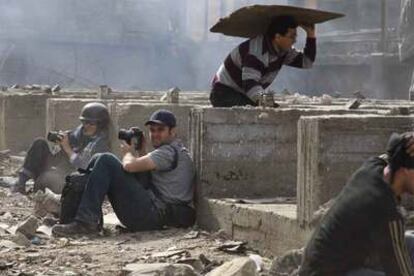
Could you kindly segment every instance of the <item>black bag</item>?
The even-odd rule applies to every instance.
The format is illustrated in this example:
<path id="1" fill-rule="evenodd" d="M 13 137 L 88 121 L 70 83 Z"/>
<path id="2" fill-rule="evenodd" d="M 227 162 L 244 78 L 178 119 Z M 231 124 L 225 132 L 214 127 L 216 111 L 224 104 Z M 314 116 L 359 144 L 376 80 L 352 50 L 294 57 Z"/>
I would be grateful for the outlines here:
<path id="1" fill-rule="evenodd" d="M 83 172 L 75 172 L 66 176 L 65 181 L 65 185 L 62 192 L 61 198 L 61 202 L 60 223 L 63 224 L 67 224 L 73 222 L 78 210 L 82 197 L 84 191 L 90 174 Z"/>

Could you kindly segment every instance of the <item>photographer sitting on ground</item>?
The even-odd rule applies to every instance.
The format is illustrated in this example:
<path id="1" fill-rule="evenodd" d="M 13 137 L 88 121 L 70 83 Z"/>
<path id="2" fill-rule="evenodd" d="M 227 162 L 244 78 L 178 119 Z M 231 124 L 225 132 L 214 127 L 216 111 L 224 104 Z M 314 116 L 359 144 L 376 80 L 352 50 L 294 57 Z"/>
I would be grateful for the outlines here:
<path id="1" fill-rule="evenodd" d="M 75 129 L 69 132 L 49 133 L 48 139 L 60 145 L 61 149 L 58 153 L 52 153 L 45 138 L 40 138 L 36 139 L 29 149 L 22 168 L 19 172 L 18 179 L 12 188 L 12 192 L 26 193 L 26 183 L 30 178 L 35 180 L 35 191 L 47 188 L 56 193 L 61 193 L 64 184 L 65 175 L 78 169 L 86 169 L 93 155 L 97 153 L 107 152 L 110 150 L 108 130 L 110 121 L 109 113 L 105 105 L 98 103 L 89 103 L 83 107 L 81 114 L 79 118 L 82 124 Z"/>
<path id="2" fill-rule="evenodd" d="M 140 141 L 138 151 L 136 151 L 133 143 L 122 142 L 121 146 L 122 154 L 122 161 L 112 154 L 100 154 L 94 157 L 90 165 L 91 171 L 74 222 L 67 224 L 55 225 L 52 231 L 55 236 L 67 236 L 79 234 L 90 234 L 97 233 L 100 229 L 100 222 L 102 215 L 102 203 L 107 195 L 116 214 L 122 224 L 132 231 L 143 231 L 160 229 L 165 226 L 180 227 L 188 227 L 194 224 L 195 218 L 195 212 L 192 207 L 193 193 L 193 185 L 195 172 L 192 160 L 187 149 L 176 139 L 176 118 L 169 110 L 157 110 L 146 123 L 149 129 L 150 140 L 155 150 L 147 154 L 145 150 L 145 136 L 135 138 Z"/>

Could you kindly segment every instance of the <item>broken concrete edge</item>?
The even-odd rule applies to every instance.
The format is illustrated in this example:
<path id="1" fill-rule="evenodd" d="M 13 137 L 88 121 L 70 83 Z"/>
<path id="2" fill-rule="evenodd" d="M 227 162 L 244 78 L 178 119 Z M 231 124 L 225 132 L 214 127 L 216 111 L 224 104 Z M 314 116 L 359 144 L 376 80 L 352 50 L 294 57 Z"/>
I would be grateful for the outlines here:
<path id="1" fill-rule="evenodd" d="M 325 114 L 338 114 L 343 115 L 352 113 L 361 114 L 371 114 L 371 112 L 363 111 L 350 112 L 342 108 L 314 109 L 280 109 L 245 107 L 223 108 L 198 107 L 192 109 L 190 116 L 189 148 L 197 169 L 197 196 L 202 197 L 248 197 L 253 198 L 282 196 L 287 197 L 296 197 L 297 173 L 297 122 L 300 117 Z M 275 171 L 283 171 L 283 174 L 275 174 Z"/>
<path id="2" fill-rule="evenodd" d="M 311 228 L 302 228 L 296 219 L 296 206 L 293 204 L 272 204 L 268 205 L 252 204 L 237 204 L 229 203 L 219 199 L 211 199 L 205 198 L 197 204 L 197 222 L 200 227 L 210 231 L 217 231 L 221 229 L 230 237 L 235 240 L 240 240 L 247 241 L 249 246 L 260 252 L 264 256 L 272 257 L 280 255 L 289 250 L 303 247 L 305 243 L 310 236 L 311 232 Z"/>
<path id="3" fill-rule="evenodd" d="M 297 180 L 298 218 L 301 225 L 305 226 L 309 224 L 314 213 L 320 206 L 334 197 L 339 193 L 352 173 L 361 166 L 367 158 L 384 153 L 386 144 L 391 133 L 411 131 L 414 120 L 414 116 L 389 116 L 367 115 L 346 115 L 340 116 L 332 115 L 302 117 L 298 123 L 298 151 Z"/>

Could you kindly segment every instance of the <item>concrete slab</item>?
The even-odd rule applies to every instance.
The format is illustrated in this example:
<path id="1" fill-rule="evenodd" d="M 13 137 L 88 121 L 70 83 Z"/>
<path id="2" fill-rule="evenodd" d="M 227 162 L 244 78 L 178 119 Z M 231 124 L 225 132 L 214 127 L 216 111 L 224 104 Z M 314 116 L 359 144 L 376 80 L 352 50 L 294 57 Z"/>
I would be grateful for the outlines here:
<path id="1" fill-rule="evenodd" d="M 277 256 L 289 250 L 299 248 L 303 246 L 310 235 L 310 230 L 300 228 L 296 220 L 296 204 L 236 204 L 230 203 L 217 199 L 209 199 L 205 201 L 208 208 L 204 209 L 205 212 L 199 217 L 203 217 L 205 221 L 209 221 L 209 230 L 216 231 L 220 229 L 224 230 L 232 239 L 247 241 L 250 246 L 260 251 L 260 253 L 266 256 Z"/>
<path id="2" fill-rule="evenodd" d="M 0 93 L 0 150 L 5 149 L 9 149 L 15 153 L 22 151 L 27 150 L 34 138 L 44 136 L 46 129 L 45 125 L 46 107 L 45 103 L 49 96 L 50 95 L 39 93 L 35 94 L 21 93 Z"/>
<path id="3" fill-rule="evenodd" d="M 402 116 L 349 115 L 333 116 L 318 116 L 302 117 L 298 124 L 298 161 L 297 165 L 298 217 L 300 223 L 307 224 L 315 210 L 322 204 L 338 194 L 350 176 L 367 158 L 384 153 L 385 147 L 391 132 L 401 132 L 413 130 L 414 117 Z"/>
<path id="4" fill-rule="evenodd" d="M 191 137 L 190 148 L 198 170 L 198 196 L 218 198 L 229 197 L 243 197 L 250 198 L 261 197 L 296 196 L 297 144 L 297 122 L 301 116 L 325 114 L 346 114 L 352 112 L 339 108 L 301 109 L 272 109 L 250 108 L 199 108 L 192 111 L 190 120 L 191 128 Z M 365 111 L 354 111 L 360 113 Z"/>

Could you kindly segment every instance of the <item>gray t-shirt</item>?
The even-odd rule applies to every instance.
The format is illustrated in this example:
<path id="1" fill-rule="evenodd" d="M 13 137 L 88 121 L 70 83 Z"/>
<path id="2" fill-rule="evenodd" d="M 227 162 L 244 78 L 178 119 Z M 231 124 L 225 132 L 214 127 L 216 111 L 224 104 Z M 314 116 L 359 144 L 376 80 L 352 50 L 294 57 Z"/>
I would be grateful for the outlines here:
<path id="1" fill-rule="evenodd" d="M 157 188 L 164 200 L 168 203 L 178 204 L 182 203 L 187 204 L 191 203 L 193 199 L 193 190 L 195 171 L 193 162 L 188 151 L 181 143 L 175 140 L 169 144 L 163 145 L 151 152 L 149 156 L 156 166 L 155 170 L 151 172 L 153 185 Z M 178 154 L 177 165 L 175 169 L 171 170 L 174 164 L 175 154 Z"/>

